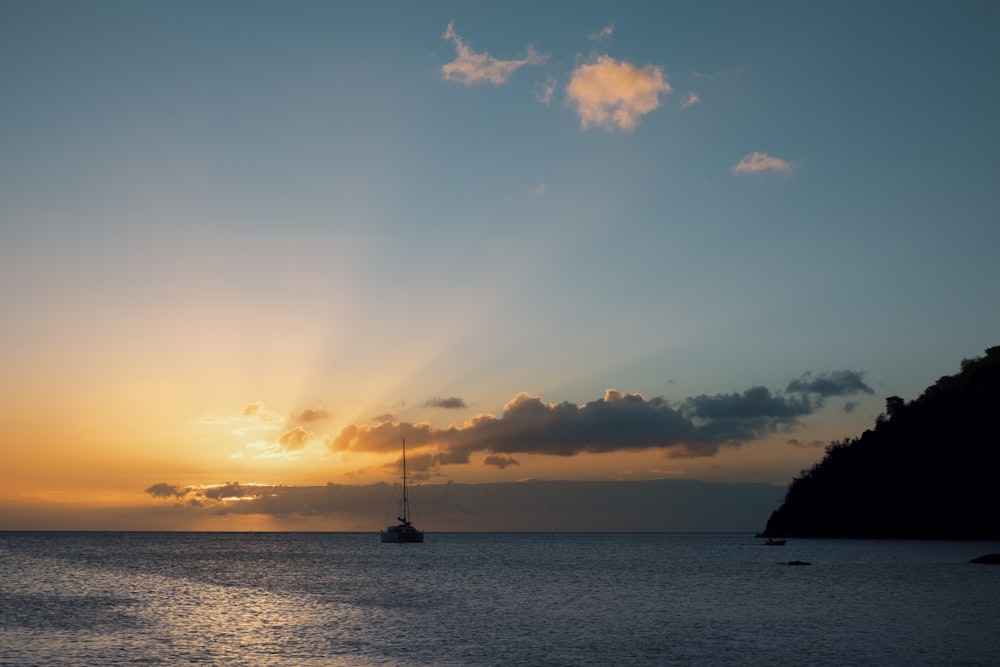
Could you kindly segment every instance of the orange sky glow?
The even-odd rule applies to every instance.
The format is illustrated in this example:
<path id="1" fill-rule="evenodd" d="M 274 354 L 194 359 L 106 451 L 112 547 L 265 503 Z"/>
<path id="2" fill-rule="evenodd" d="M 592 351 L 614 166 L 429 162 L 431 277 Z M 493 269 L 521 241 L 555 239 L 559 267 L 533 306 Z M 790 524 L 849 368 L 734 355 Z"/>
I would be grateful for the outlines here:
<path id="1" fill-rule="evenodd" d="M 759 529 L 793 477 L 822 459 L 825 445 L 871 428 L 890 395 L 909 399 L 996 342 L 1000 190 L 994 186 L 1000 100 L 985 82 L 996 81 L 995 30 L 970 9 L 866 7 L 864 22 L 838 6 L 729 4 L 724 11 L 685 11 L 666 3 L 584 4 L 568 13 L 555 6 L 494 12 L 481 5 L 394 3 L 387 14 L 366 3 L 257 4 L 240 8 L 237 24 L 225 6 L 199 3 L 14 3 L 0 3 L 0 498 L 0 529 L 376 530 L 384 523 L 386 486 L 396 478 L 402 439 L 430 530 L 477 527 L 559 529 L 577 510 L 559 503 L 611 498 L 629 481 L 645 509 L 622 502 L 601 529 L 632 526 Z M 933 83 L 949 94 L 926 95 L 929 72 L 949 76 Z M 596 483 L 592 486 L 525 486 L 556 481 Z M 251 494 L 232 501 L 212 489 Z M 709 484 L 650 485 L 651 479 Z"/>

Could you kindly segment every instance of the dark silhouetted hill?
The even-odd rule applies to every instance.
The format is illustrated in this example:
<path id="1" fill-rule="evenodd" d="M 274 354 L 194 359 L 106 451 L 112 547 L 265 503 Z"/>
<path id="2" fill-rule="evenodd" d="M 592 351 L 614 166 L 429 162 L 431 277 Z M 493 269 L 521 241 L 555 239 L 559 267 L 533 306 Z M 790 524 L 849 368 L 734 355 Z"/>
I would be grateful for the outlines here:
<path id="1" fill-rule="evenodd" d="M 944 539 L 1000 539 L 1000 487 L 997 483 L 1000 465 L 1000 345 L 986 350 L 985 357 L 963 360 L 959 374 L 943 377 L 909 404 L 897 397 L 888 397 L 886 413 L 879 416 L 875 428 L 856 438 L 829 444 L 824 459 L 790 483 L 783 505 L 770 516 L 762 535 L 777 537 L 832 537 Z"/>

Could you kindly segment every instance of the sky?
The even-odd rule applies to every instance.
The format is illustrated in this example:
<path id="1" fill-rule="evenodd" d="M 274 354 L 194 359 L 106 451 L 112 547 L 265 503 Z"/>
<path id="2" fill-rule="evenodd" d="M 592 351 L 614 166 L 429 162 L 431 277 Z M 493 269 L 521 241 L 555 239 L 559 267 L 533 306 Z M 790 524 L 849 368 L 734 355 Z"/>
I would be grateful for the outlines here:
<path id="1" fill-rule="evenodd" d="M 516 485 L 536 481 L 610 482 L 683 480 L 778 489 L 822 458 L 825 445 L 870 428 L 890 395 L 913 400 L 930 384 L 999 342 L 1000 154 L 1000 7 L 991 2 L 507 2 L 68 2 L 8 0 L 0 9 L 0 528 L 353 529 L 329 489 L 384 489 L 396 476 L 403 437 L 412 481 L 419 485 Z M 263 502 L 312 489 L 312 500 L 282 509 Z M 694 501 L 676 502 L 656 512 L 681 517 Z"/>

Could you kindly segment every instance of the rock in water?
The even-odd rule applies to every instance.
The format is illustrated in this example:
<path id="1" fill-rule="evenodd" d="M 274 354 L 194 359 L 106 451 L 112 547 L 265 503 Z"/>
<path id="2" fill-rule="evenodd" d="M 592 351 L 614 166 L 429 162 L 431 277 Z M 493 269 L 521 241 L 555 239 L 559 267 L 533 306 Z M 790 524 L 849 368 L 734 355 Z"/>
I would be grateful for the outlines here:
<path id="1" fill-rule="evenodd" d="M 1000 553 L 991 553 L 972 559 L 969 563 L 988 564 L 1000 564 Z"/>

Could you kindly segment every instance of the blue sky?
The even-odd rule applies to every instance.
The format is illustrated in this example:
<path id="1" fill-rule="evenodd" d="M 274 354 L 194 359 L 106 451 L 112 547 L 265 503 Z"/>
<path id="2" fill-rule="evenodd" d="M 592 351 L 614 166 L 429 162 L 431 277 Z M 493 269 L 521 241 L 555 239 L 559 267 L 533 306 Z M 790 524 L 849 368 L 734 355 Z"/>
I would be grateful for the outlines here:
<path id="1" fill-rule="evenodd" d="M 102 490 L 254 478 L 272 484 L 376 479 L 388 445 L 347 438 L 383 425 L 424 444 L 427 480 L 664 476 L 781 483 L 822 456 L 821 444 L 868 428 L 890 394 L 908 399 L 998 341 L 1000 155 L 1000 10 L 991 3 L 698 3 L 46 2 L 5 2 L 0 11 L 0 301 L 6 320 L 0 335 L 0 396 L 8 406 L 8 487 L 25 498 L 88 489 L 76 473 L 96 465 Z M 474 442 L 482 414 L 504 423 L 504 406 L 576 407 L 636 393 L 648 409 L 659 398 L 699 428 L 698 397 L 749 401 L 756 386 L 791 411 L 744 437 L 698 453 L 666 432 L 620 452 L 613 438 L 556 452 Z M 840 392 L 800 394 L 788 389 L 808 371 L 812 380 L 843 381 Z M 459 445 L 475 454 L 463 465 L 445 463 Z M 309 409 L 317 417 L 306 427 L 294 419 Z M 247 435 L 247 416 L 264 432 Z"/>

